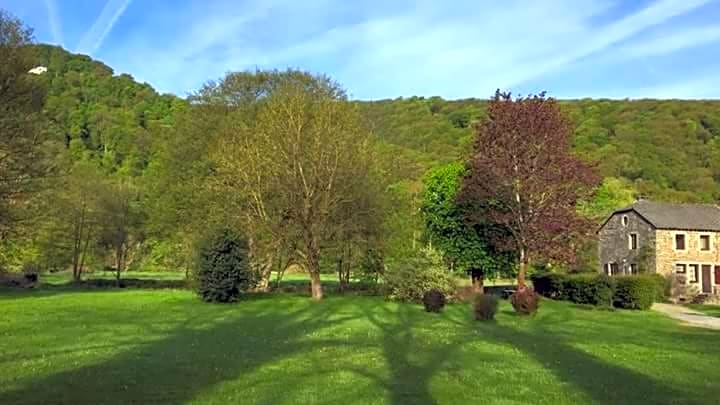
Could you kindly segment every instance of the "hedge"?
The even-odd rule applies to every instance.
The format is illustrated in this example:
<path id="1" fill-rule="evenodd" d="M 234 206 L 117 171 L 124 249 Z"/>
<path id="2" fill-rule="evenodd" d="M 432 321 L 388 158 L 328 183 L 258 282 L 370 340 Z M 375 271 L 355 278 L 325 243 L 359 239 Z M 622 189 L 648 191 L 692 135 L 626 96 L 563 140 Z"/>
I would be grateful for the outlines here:
<path id="1" fill-rule="evenodd" d="M 540 294 L 546 297 L 558 300 L 565 300 L 580 304 L 586 304 L 598 306 L 613 306 L 630 309 L 648 309 L 655 302 L 665 298 L 667 281 L 659 274 L 612 277 L 594 274 L 573 275 L 549 273 L 540 273 L 531 276 L 535 290 Z"/>
<path id="2" fill-rule="evenodd" d="M 575 303 L 609 307 L 613 304 L 614 284 L 612 279 L 604 275 L 579 275 L 566 278 L 563 284 L 565 299 Z"/>
<path id="3" fill-rule="evenodd" d="M 649 309 L 658 298 L 658 285 L 657 278 L 649 276 L 622 276 L 616 278 L 616 287 L 614 297 L 614 305 L 621 308 L 630 309 L 637 309 L 644 310 Z"/>

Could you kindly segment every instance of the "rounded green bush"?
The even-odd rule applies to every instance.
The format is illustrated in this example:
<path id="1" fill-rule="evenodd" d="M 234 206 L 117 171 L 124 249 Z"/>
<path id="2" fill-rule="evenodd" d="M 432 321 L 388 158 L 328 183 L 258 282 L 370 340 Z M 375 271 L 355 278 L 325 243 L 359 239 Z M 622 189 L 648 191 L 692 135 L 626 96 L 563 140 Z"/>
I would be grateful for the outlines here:
<path id="1" fill-rule="evenodd" d="M 197 267 L 195 274 L 196 287 L 198 295 L 206 302 L 234 302 L 239 298 L 240 294 L 256 285 L 257 279 L 251 269 L 248 256 L 248 244 L 245 238 L 233 230 L 223 229 L 212 233 L 200 246 Z"/>
<path id="2" fill-rule="evenodd" d="M 614 305 L 621 308 L 628 309 L 634 309 L 645 310 L 649 309 L 656 300 L 658 295 L 658 283 L 655 277 L 643 275 L 637 276 L 626 276 L 616 277 L 616 289 L 614 297 Z"/>
<path id="3" fill-rule="evenodd" d="M 451 297 L 456 288 L 454 277 L 443 265 L 441 261 L 432 254 L 410 258 L 390 264 L 383 275 L 383 286 L 385 294 L 389 299 L 406 302 L 421 303 L 426 292 L 434 289 L 443 293 L 445 297 Z"/>

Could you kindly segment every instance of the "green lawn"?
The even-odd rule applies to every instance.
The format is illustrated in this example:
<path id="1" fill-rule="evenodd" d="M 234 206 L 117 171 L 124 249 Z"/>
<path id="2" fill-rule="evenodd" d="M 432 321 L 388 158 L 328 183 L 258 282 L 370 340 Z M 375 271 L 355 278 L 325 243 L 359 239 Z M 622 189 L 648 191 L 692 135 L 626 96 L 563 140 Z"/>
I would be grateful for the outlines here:
<path id="1" fill-rule="evenodd" d="M 718 403 L 720 399 L 720 332 L 684 327 L 654 312 L 588 310 L 561 302 L 543 301 L 540 314 L 533 318 L 517 318 L 505 302 L 496 323 L 475 323 L 464 305 L 451 305 L 443 315 L 427 314 L 419 306 L 389 303 L 377 297 L 331 296 L 318 304 L 298 295 L 259 295 L 234 305 L 203 304 L 186 290 L 126 290 L 80 291 L 49 289 L 34 291 L 0 291 L 0 404 L 47 403 L 228 403 L 297 404 L 316 403 L 347 404 L 498 403 L 582 404 L 591 403 Z"/>
<path id="2" fill-rule="evenodd" d="M 693 304 L 689 304 L 688 307 L 695 310 L 699 311 L 711 316 L 716 317 L 720 317 L 720 305 L 713 305 Z"/>

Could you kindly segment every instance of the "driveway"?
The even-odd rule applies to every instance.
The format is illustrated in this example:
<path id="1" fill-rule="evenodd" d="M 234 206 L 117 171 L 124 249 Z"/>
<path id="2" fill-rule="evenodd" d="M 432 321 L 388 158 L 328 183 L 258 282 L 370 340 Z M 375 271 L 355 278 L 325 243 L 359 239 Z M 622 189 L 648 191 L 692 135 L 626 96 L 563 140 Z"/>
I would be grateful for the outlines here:
<path id="1" fill-rule="evenodd" d="M 663 303 L 655 303 L 652 307 L 653 310 L 667 315 L 673 318 L 681 321 L 687 325 L 712 329 L 720 330 L 720 318 L 707 315 L 680 305 L 667 304 Z"/>

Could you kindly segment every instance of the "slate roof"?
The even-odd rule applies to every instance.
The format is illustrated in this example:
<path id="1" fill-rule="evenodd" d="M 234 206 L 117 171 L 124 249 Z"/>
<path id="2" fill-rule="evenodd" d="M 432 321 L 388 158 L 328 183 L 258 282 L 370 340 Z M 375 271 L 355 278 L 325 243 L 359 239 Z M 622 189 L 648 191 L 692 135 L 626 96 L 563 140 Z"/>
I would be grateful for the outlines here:
<path id="1" fill-rule="evenodd" d="M 624 212 L 634 211 L 656 228 L 661 229 L 695 230 L 700 231 L 716 231 L 720 232 L 720 209 L 717 205 L 701 204 L 679 204 L 655 202 L 644 200 L 640 200 L 632 205 L 614 212 L 613 215 Z"/>

